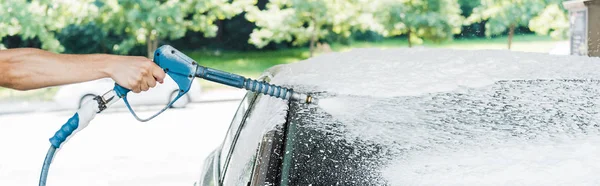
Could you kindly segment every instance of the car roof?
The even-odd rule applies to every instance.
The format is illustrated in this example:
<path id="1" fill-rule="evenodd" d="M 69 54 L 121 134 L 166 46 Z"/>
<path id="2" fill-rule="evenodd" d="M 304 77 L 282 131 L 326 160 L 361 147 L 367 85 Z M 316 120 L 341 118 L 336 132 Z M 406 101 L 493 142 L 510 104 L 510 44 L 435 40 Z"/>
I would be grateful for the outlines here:
<path id="1" fill-rule="evenodd" d="M 565 170 L 574 165 L 596 164 L 600 158 L 586 158 L 590 151 L 597 151 L 595 147 L 584 144 L 594 144 L 600 141 L 600 123 L 598 119 L 600 108 L 600 80 L 510 80 L 497 82 L 485 88 L 466 88 L 448 93 L 435 93 L 424 95 L 387 98 L 376 98 L 360 96 L 348 96 L 341 99 L 339 108 L 325 108 L 292 102 L 291 124 L 296 126 L 294 134 L 288 134 L 288 138 L 293 137 L 296 144 L 292 154 L 293 167 L 289 171 L 295 185 L 326 185 L 340 183 L 363 185 L 442 185 L 449 183 L 460 185 L 479 185 L 486 183 L 505 185 L 512 183 L 533 183 L 537 180 L 551 179 L 557 183 L 595 183 L 599 181 L 596 177 L 562 177 L 562 172 L 553 170 Z M 592 172 L 600 171 L 600 167 L 593 168 L 585 166 Z M 469 177 L 470 179 L 455 179 L 458 177 Z M 335 167 L 346 167 L 346 169 L 335 169 Z"/>
<path id="2" fill-rule="evenodd" d="M 274 76 L 272 83 L 295 87 L 299 90 L 309 92 L 313 91 L 349 95 L 381 97 L 409 96 L 437 92 L 451 91 L 460 87 L 481 87 L 489 85 L 501 80 L 522 80 L 545 79 L 600 79 L 600 58 L 594 57 L 572 56 L 562 56 L 539 53 L 518 52 L 501 50 L 462 50 L 431 48 L 418 48 L 414 49 L 402 48 L 387 49 L 369 48 L 359 48 L 341 52 L 327 53 L 298 62 L 276 66 L 269 70 Z"/>
<path id="3" fill-rule="evenodd" d="M 321 55 L 301 62 L 276 66 L 268 71 L 274 75 L 270 83 L 292 87 L 297 91 L 310 93 L 321 99 L 320 105 L 308 105 L 291 102 L 292 109 L 291 124 L 298 125 L 296 136 L 298 165 L 292 168 L 308 174 L 296 180 L 303 184 L 318 184 L 319 180 L 330 181 L 323 184 L 353 181 L 350 177 L 372 179 L 365 185 L 373 184 L 410 185 L 455 183 L 461 185 L 488 183 L 508 184 L 516 182 L 525 183 L 542 177 L 563 183 L 578 183 L 576 179 L 566 178 L 561 180 L 559 172 L 546 171 L 551 167 L 569 166 L 565 162 L 574 160 L 582 164 L 594 163 L 597 159 L 578 159 L 579 153 L 570 153 L 568 146 L 585 139 L 588 134 L 598 134 L 600 123 L 596 121 L 600 108 L 600 59 L 580 56 L 555 56 L 546 54 L 488 50 L 478 51 L 421 48 L 417 49 L 373 49 L 369 48 Z M 519 165 L 540 173 L 527 177 L 518 175 L 524 172 Z M 328 165 L 354 168 L 361 173 L 327 168 Z M 498 178 L 480 176 L 471 170 L 481 170 Z M 511 170 L 513 177 L 507 176 L 500 170 Z M 471 178 L 457 180 L 455 176 Z M 359 161 L 361 156 L 366 158 L 364 162 Z"/>

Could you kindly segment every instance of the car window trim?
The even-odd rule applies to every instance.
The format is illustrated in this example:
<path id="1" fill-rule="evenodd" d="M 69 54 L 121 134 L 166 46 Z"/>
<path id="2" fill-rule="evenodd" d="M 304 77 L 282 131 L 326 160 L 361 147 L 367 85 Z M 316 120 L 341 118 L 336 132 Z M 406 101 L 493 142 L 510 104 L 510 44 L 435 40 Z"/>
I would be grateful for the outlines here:
<path id="1" fill-rule="evenodd" d="M 286 164 L 286 159 L 290 160 L 294 150 L 295 136 L 293 135 L 297 130 L 297 126 L 293 123 L 291 118 L 295 117 L 295 112 L 292 110 L 298 110 L 297 105 L 293 104 L 289 101 L 288 106 L 286 120 L 284 124 L 283 131 L 282 152 L 284 152 L 281 161 L 280 170 L 279 168 L 280 176 L 280 183 L 277 185 L 287 186 L 289 182 L 289 172 L 291 167 L 289 163 Z"/>
<path id="2" fill-rule="evenodd" d="M 251 176 L 249 180 L 249 185 L 266 185 L 266 183 L 270 183 L 280 179 L 280 175 L 281 159 L 276 155 L 278 154 L 283 155 L 283 140 L 284 133 L 282 128 L 275 128 L 270 130 L 263 135 L 259 143 L 257 151 L 255 157 L 256 157 L 253 161 Z"/>
<path id="3" fill-rule="evenodd" d="M 254 104 L 257 99 L 259 95 L 259 94 L 249 92 L 249 95 L 253 96 L 251 97 L 250 98 L 250 103 L 247 105 L 249 106 L 242 117 L 242 120 L 233 137 L 230 146 L 228 153 L 227 153 L 225 162 L 222 170 L 219 169 L 219 183 L 222 184 L 225 176 L 227 172 L 227 168 L 229 164 L 233 151 L 239 137 L 241 130 L 245 124 L 249 114 L 252 109 L 253 107 L 254 109 Z M 219 162 L 221 157 L 222 156 L 219 156 Z"/>
<path id="4" fill-rule="evenodd" d="M 218 169 L 216 169 L 218 174 L 216 180 L 220 182 L 222 172 L 221 167 L 225 168 L 228 162 L 227 161 L 223 163 L 223 166 L 221 166 L 221 158 L 223 150 L 223 148 L 225 145 L 227 141 L 227 137 L 232 129 L 234 125 L 233 121 L 234 122 L 236 118 L 237 112 L 240 112 L 239 108 L 243 106 L 245 101 L 248 101 L 248 99 L 253 99 L 254 94 L 250 93 L 252 92 L 247 92 L 237 108 L 233 118 L 229 125 L 230 125 L 227 131 L 226 130 L 226 135 L 222 142 L 221 142 L 220 146 L 218 150 L 218 153 L 216 157 L 218 163 L 217 164 Z M 238 127 L 241 126 L 241 122 L 243 122 L 249 109 L 247 107 L 241 117 L 240 124 Z M 231 151 L 231 149 L 232 143 L 228 146 L 230 147 L 226 155 L 225 159 L 227 160 Z M 233 136 L 231 140 L 233 144 L 233 142 L 234 138 L 236 134 L 233 134 Z M 236 132 L 237 134 L 237 129 Z"/>
<path id="5" fill-rule="evenodd" d="M 288 131 L 291 119 L 295 115 L 291 111 L 292 103 L 288 101 L 288 109 L 286 110 L 286 114 L 285 121 L 281 124 L 282 128 L 275 128 L 269 131 L 276 133 L 272 137 L 274 147 L 275 146 L 279 146 L 278 150 L 282 155 L 280 160 L 274 160 L 277 161 L 276 172 L 273 173 L 276 174 L 276 180 L 282 181 L 281 180 L 283 177 L 283 165 L 284 159 L 287 153 L 285 153 L 286 151 Z M 251 183 L 255 179 L 254 176 L 257 175 L 256 170 L 256 163 L 259 158 L 265 158 L 259 156 L 260 148 L 264 145 L 265 141 L 261 141 L 259 145 L 256 153 L 257 159 L 255 159 L 253 164 L 250 181 Z M 273 161 L 271 156 L 267 157 L 269 164 Z M 269 177 L 268 173 L 265 173 L 265 176 Z M 268 132 L 263 135 L 263 137 L 268 134 Z M 275 140 L 279 138 L 282 140 Z M 281 183 L 275 184 L 280 185 Z M 264 162 L 266 161 L 261 161 Z"/>

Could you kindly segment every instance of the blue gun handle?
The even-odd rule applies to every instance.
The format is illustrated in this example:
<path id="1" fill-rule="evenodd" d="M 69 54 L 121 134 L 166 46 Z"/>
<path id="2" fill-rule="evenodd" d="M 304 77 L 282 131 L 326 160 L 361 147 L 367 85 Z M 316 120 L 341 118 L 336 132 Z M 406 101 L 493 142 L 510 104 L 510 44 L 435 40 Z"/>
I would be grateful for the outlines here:
<path id="1" fill-rule="evenodd" d="M 76 113 L 60 128 L 50 140 L 51 143 L 54 148 L 58 149 L 63 142 L 78 128 L 79 124 L 79 118 L 78 113 Z"/>
<path id="2" fill-rule="evenodd" d="M 115 91 L 118 97 L 122 98 L 126 96 L 131 90 L 130 90 L 119 85 L 115 83 L 114 91 Z"/>

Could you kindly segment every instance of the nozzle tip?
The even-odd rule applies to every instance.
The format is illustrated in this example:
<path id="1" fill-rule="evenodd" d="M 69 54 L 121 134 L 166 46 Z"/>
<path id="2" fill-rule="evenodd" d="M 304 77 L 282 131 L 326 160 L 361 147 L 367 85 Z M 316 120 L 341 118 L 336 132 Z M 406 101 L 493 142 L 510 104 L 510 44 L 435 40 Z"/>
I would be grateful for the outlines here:
<path id="1" fill-rule="evenodd" d="M 318 99 L 313 97 L 310 95 L 308 95 L 306 101 L 306 103 L 311 104 L 316 104 L 314 105 L 318 104 L 319 99 L 318 101 Z"/>
<path id="2" fill-rule="evenodd" d="M 289 98 L 292 100 L 298 101 L 302 103 L 312 104 L 316 104 L 318 103 L 318 99 L 315 98 L 310 95 L 299 93 L 293 93 L 291 97 Z"/>

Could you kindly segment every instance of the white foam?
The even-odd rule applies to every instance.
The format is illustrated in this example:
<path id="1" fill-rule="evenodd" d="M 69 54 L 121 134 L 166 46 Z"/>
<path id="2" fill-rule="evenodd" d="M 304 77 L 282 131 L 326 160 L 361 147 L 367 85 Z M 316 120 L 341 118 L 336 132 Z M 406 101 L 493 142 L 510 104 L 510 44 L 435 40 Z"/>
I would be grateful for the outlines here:
<path id="1" fill-rule="evenodd" d="M 467 50 L 433 49 L 428 48 L 410 49 L 403 48 L 389 49 L 367 48 L 363 49 L 354 49 L 347 52 L 341 52 L 325 54 L 296 63 L 279 66 L 279 72 L 271 83 L 304 86 L 316 90 L 345 95 L 357 95 L 375 97 L 388 97 L 412 95 L 418 95 L 426 93 L 450 91 L 462 86 L 469 87 L 480 87 L 489 85 L 498 80 L 541 78 L 581 78 L 600 77 L 600 58 L 595 58 L 572 56 L 560 56 L 537 53 L 533 53 L 487 50 Z"/>
<path id="2" fill-rule="evenodd" d="M 526 185 L 531 186 L 540 185 L 600 185 L 600 180 L 596 177 L 600 169 L 600 157 L 594 155 L 600 153 L 600 149 L 597 144 L 600 144 L 600 137 L 588 137 L 581 138 L 567 138 L 526 143 L 520 142 L 509 142 L 497 145 L 481 147 L 473 147 L 452 151 L 445 151 L 443 155 L 436 152 L 420 152 L 398 159 L 383 171 L 384 175 L 389 178 L 391 185 Z"/>
<path id="3" fill-rule="evenodd" d="M 349 120 L 355 119 L 352 117 L 358 116 L 366 110 L 369 106 L 369 100 L 365 99 L 360 99 L 348 97 L 340 96 L 338 97 L 333 97 L 321 99 L 320 98 L 318 106 L 326 112 L 336 118 L 343 119 L 351 119 Z"/>
<path id="4" fill-rule="evenodd" d="M 595 137 L 593 131 L 599 132 L 597 126 L 600 115 L 600 99 L 596 99 L 600 89 L 600 83 L 519 83 L 491 86 L 501 80 L 576 79 L 600 79 L 600 58 L 549 55 L 545 54 L 489 50 L 477 51 L 420 48 L 422 49 L 355 49 L 349 52 L 330 53 L 292 64 L 278 66 L 278 72 L 270 83 L 281 85 L 294 85 L 296 91 L 325 91 L 329 98 L 321 97 L 319 104 L 321 109 L 343 124 L 335 127 L 325 126 L 316 119 L 309 126 L 334 134 L 343 135 L 345 140 L 359 139 L 389 146 L 389 151 L 400 155 L 391 158 L 391 163 L 380 169 L 391 185 L 599 185 L 600 159 L 594 155 L 600 153 L 596 144 L 600 144 L 600 137 Z M 439 94 L 434 98 L 431 93 L 446 93 L 464 93 L 470 97 Z M 491 96 L 498 92 L 508 98 L 502 99 Z M 458 101 L 468 102 L 459 105 Z"/>

